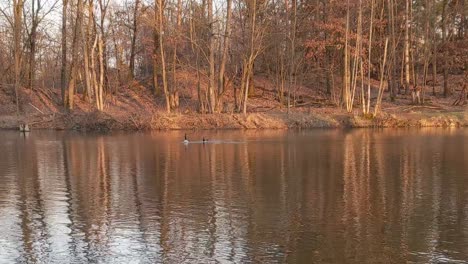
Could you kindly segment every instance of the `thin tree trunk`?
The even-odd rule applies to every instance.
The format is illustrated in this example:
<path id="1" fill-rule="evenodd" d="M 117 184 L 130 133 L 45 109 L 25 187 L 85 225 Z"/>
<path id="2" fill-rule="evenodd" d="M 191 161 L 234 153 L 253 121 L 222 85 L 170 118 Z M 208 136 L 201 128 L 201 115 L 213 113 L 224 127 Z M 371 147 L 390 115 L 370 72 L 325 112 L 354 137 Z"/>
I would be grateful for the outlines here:
<path id="1" fill-rule="evenodd" d="M 256 55 L 254 54 L 255 50 L 254 51 L 255 39 L 256 24 L 257 8 L 257 0 L 252 0 L 252 8 L 253 6 L 252 14 L 250 44 L 250 52 L 249 57 L 247 63 L 246 71 L 245 75 L 247 79 L 246 80 L 244 90 L 243 110 L 243 114 L 246 115 L 247 113 L 247 104 L 248 96 L 249 92 L 251 71 L 253 71 L 253 65 L 255 58 Z"/>
<path id="2" fill-rule="evenodd" d="M 395 90 L 398 89 L 397 85 L 396 76 L 397 72 L 396 71 L 396 60 L 397 62 L 396 53 L 396 42 L 395 25 L 394 4 L 394 0 L 388 0 L 388 14 L 390 22 L 389 21 L 390 24 L 388 28 L 391 39 L 391 56 L 389 64 L 389 68 L 388 72 L 389 74 L 388 78 L 388 82 L 390 93 L 390 97 L 391 101 L 395 101 Z"/>
<path id="3" fill-rule="evenodd" d="M 135 5 L 133 15 L 132 36 L 131 42 L 130 59 L 130 67 L 129 65 L 131 77 L 134 78 L 135 76 L 135 66 L 136 48 L 136 44 L 138 29 L 138 13 L 140 2 L 140 0 L 135 0 Z"/>
<path id="4" fill-rule="evenodd" d="M 99 0 L 100 16 L 100 27 L 101 38 L 103 46 L 102 48 L 103 64 L 104 68 L 103 69 L 103 75 L 104 79 L 103 86 L 103 94 L 108 88 L 110 93 L 111 92 L 113 91 L 110 91 L 108 74 L 108 66 L 107 45 L 107 35 L 105 31 L 105 19 L 107 12 L 107 8 L 110 1 L 110 0 L 105 1 L 101 0 Z"/>
<path id="5" fill-rule="evenodd" d="M 98 35 L 96 35 L 91 50 L 91 70 L 90 68 L 91 76 L 91 83 L 94 91 L 95 97 L 96 108 L 99 110 L 101 107 L 100 108 L 99 92 L 99 88 L 97 78 L 97 73 L 95 63 L 96 62 L 95 58 L 95 54 L 98 43 Z"/>
<path id="6" fill-rule="evenodd" d="M 68 85 L 68 100 L 66 105 L 69 110 L 73 110 L 74 106 L 74 96 L 76 83 L 76 79 L 78 76 L 78 52 L 80 31 L 82 26 L 83 4 L 83 0 L 77 0 L 77 15 L 75 24 L 73 40 L 72 45 L 72 58 L 71 73 L 71 77 L 70 81 Z"/>
<path id="7" fill-rule="evenodd" d="M 14 34 L 14 66 L 15 80 L 14 87 L 15 93 L 16 111 L 18 117 L 20 113 L 19 91 L 20 87 L 20 76 L 21 54 L 21 44 L 22 22 L 23 10 L 24 4 L 23 0 L 13 0 L 14 16 L 14 30 L 13 28 Z"/>
<path id="8" fill-rule="evenodd" d="M 423 73 L 423 82 L 421 87 L 422 99 L 421 103 L 424 104 L 425 102 L 425 94 L 427 79 L 429 62 L 430 58 L 429 59 L 430 47 L 430 17 L 432 9 L 432 5 L 428 4 L 430 0 L 425 0 L 425 9 L 426 11 L 424 21 L 425 19 L 425 30 L 424 39 L 425 37 L 424 46 L 424 55 L 423 62 L 424 60 Z"/>
<path id="9" fill-rule="evenodd" d="M 214 113 L 215 111 L 216 98 L 215 94 L 216 88 L 215 63 L 214 55 L 215 51 L 215 38 L 214 31 L 213 8 L 213 0 L 208 0 L 207 3 L 208 20 L 209 26 L 208 25 L 209 37 L 209 45 L 208 49 L 209 55 L 209 86 L 208 90 L 209 108 L 209 113 Z"/>
<path id="10" fill-rule="evenodd" d="M 102 35 L 98 35 L 98 47 L 99 67 L 100 67 L 99 72 L 99 76 L 98 93 L 96 96 L 99 103 L 99 107 L 98 110 L 102 111 L 104 108 L 103 98 L 104 82 L 104 61 L 103 56 L 104 58 L 103 51 L 104 53 Z"/>
<path id="11" fill-rule="evenodd" d="M 447 53 L 444 49 L 443 68 L 443 85 L 444 97 L 449 97 L 452 93 L 452 92 L 448 84 L 448 62 Z M 442 15 L 442 41 L 445 46 L 447 42 L 447 16 L 448 0 L 444 0 L 443 2 Z"/>
<path id="12" fill-rule="evenodd" d="M 371 0 L 371 14 L 370 19 L 369 34 L 368 55 L 368 63 L 369 67 L 368 72 L 368 76 L 367 98 L 367 102 L 363 102 L 364 108 L 364 114 L 367 115 L 370 113 L 370 109 L 371 89 L 371 69 L 372 65 L 371 60 L 372 56 L 372 45 L 373 27 L 374 7 L 374 0 Z"/>
<path id="13" fill-rule="evenodd" d="M 359 3 L 359 11 L 357 24 L 356 43 L 355 51 L 354 56 L 352 67 L 352 74 L 350 77 L 350 81 L 351 85 L 350 89 L 348 93 L 347 104 L 347 110 L 350 114 L 352 112 L 353 108 L 355 94 L 357 83 L 357 77 L 359 66 L 362 41 L 362 0 L 360 0 Z"/>
<path id="14" fill-rule="evenodd" d="M 432 43 L 433 47 L 432 62 L 432 93 L 435 97 L 436 93 L 436 89 L 435 89 L 437 81 L 437 48 L 436 29 L 434 24 L 433 31 L 433 38 Z"/>
<path id="15" fill-rule="evenodd" d="M 404 65 L 405 77 L 404 81 L 405 87 L 405 93 L 408 94 L 410 85 L 410 31 L 410 0 L 406 0 L 405 19 L 405 29 L 404 50 Z"/>
<path id="16" fill-rule="evenodd" d="M 294 17 L 291 24 L 292 26 L 290 33 L 291 31 L 291 48 L 290 52 L 291 52 L 290 56 L 289 71 L 288 86 L 287 111 L 288 115 L 290 110 L 291 104 L 290 100 L 291 96 L 291 88 L 293 81 L 293 77 L 295 73 L 295 48 L 296 36 L 297 14 L 297 0 L 292 0 L 293 10 L 293 15 Z"/>
<path id="17" fill-rule="evenodd" d="M 159 86 L 158 81 L 158 68 L 159 64 L 158 60 L 159 46 L 159 19 L 158 4 L 157 0 L 155 0 L 154 22 L 153 37 L 153 81 L 154 91 L 155 95 L 158 95 L 159 88 L 157 87 Z"/>
<path id="18" fill-rule="evenodd" d="M 380 79 L 379 89 L 376 104 L 374 110 L 374 116 L 375 116 L 379 113 L 383 96 L 383 90 L 384 76 L 386 64 L 387 55 L 388 41 L 388 36 L 385 41 L 385 44 L 383 57 L 383 61 L 381 66 Z"/>
<path id="19" fill-rule="evenodd" d="M 67 79 L 67 12 L 68 0 L 63 0 L 62 15 L 61 44 L 61 88 L 62 102 L 65 107 L 66 105 L 67 97 L 66 93 Z"/>
<path id="20" fill-rule="evenodd" d="M 177 5 L 177 13 L 176 17 L 177 25 L 175 34 L 176 36 L 176 40 L 174 44 L 173 51 L 172 73 L 172 81 L 171 94 L 172 100 L 171 104 L 172 108 L 176 108 L 179 104 L 178 100 L 177 83 L 176 69 L 177 63 L 177 48 L 179 37 L 181 24 L 181 20 L 182 4 L 181 0 L 178 0 Z"/>
<path id="21" fill-rule="evenodd" d="M 36 47 L 37 29 L 39 21 L 38 20 L 38 13 L 40 9 L 40 0 L 39 2 L 39 6 L 36 7 L 36 0 L 31 0 L 31 8 L 32 23 L 29 42 L 30 43 L 29 66 L 29 89 L 33 89 L 35 78 L 35 73 L 36 63 L 35 59 L 36 53 Z"/>
<path id="22" fill-rule="evenodd" d="M 342 97 L 341 100 L 341 107 L 345 106 L 347 108 L 349 95 L 350 85 L 349 80 L 350 82 L 349 67 L 349 51 L 348 47 L 349 29 L 349 0 L 347 2 L 346 27 L 344 51 L 344 57 L 343 64 L 344 62 L 343 79 Z"/>
<path id="23" fill-rule="evenodd" d="M 218 85 L 218 100 L 224 92 L 225 86 L 225 73 L 226 65 L 229 49 L 230 39 L 231 25 L 231 10 L 232 0 L 227 0 L 226 15 L 225 28 L 224 39 L 224 43 L 221 61 L 220 64 L 219 74 Z"/>
<path id="24" fill-rule="evenodd" d="M 89 101 L 91 96 L 92 96 L 91 75 L 89 65 L 89 50 L 90 46 L 89 42 L 90 34 L 90 28 L 93 22 L 93 0 L 89 0 L 88 7 L 88 22 L 85 30 L 82 30 L 83 52 L 84 67 L 85 83 L 86 86 L 84 98 Z"/>
<path id="25" fill-rule="evenodd" d="M 165 58 L 164 43 L 163 37 L 162 33 L 164 29 L 164 0 L 155 0 L 157 1 L 159 26 L 159 46 L 161 61 L 162 74 L 163 84 L 163 90 L 165 95 L 166 103 L 166 110 L 169 114 L 171 111 L 170 100 L 167 81 L 166 64 Z"/>

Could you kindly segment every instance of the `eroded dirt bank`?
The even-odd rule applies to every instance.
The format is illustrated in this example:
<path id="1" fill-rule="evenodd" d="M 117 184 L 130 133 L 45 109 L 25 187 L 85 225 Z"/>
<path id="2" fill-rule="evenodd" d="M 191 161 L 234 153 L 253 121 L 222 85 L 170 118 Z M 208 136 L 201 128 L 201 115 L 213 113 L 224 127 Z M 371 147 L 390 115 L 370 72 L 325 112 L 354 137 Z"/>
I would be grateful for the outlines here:
<path id="1" fill-rule="evenodd" d="M 220 114 L 200 114 L 196 112 L 197 105 L 196 94 L 190 89 L 181 90 L 182 95 L 181 106 L 171 114 L 164 113 L 164 98 L 153 94 L 150 89 L 137 85 L 119 89 L 113 94 L 107 96 L 105 110 L 101 112 L 96 111 L 92 102 L 88 102 L 80 95 L 75 96 L 75 109 L 70 112 L 65 111 L 61 105 L 61 97 L 57 89 L 22 90 L 20 95 L 21 115 L 17 117 L 14 96 L 11 89 L 0 88 L 0 129 L 17 129 L 19 122 L 28 123 L 33 129 L 88 130 L 108 131 L 115 130 L 175 130 L 198 129 L 280 129 L 303 128 L 339 128 L 362 127 L 461 127 L 468 126 L 467 106 L 452 106 L 453 98 L 444 98 L 440 96 L 430 96 L 424 105 L 412 105 L 410 95 L 399 95 L 395 102 L 384 99 L 381 113 L 375 118 L 366 118 L 361 115 L 359 104 L 351 114 L 337 107 L 333 101 L 318 90 L 303 88 L 299 94 L 303 102 L 290 109 L 289 115 L 285 106 L 275 99 L 276 93 L 272 84 L 265 80 L 256 80 L 256 92 L 249 100 L 248 115 L 229 112 Z M 232 95 L 227 95 L 226 102 L 233 102 Z"/>
<path id="2" fill-rule="evenodd" d="M 139 114 L 117 115 L 96 112 L 67 114 L 56 113 L 52 114 L 38 114 L 27 117 L 23 116 L 19 118 L 30 124 L 33 129 L 85 130 L 89 131 L 134 130 L 177 130 L 200 129 L 280 129 L 303 128 L 341 128 L 364 127 L 461 127 L 468 126 L 466 111 L 454 112 L 415 112 L 396 114 L 387 113 L 374 118 L 365 118 L 360 115 L 344 113 L 336 109 L 314 109 L 309 111 L 292 111 L 288 114 L 284 111 L 275 111 L 249 114 L 245 116 L 241 114 L 199 114 L 195 113 L 183 114 L 168 114 L 159 112 L 148 114 Z M 7 129 L 17 129 L 17 116 L 0 116 L 0 128 Z"/>

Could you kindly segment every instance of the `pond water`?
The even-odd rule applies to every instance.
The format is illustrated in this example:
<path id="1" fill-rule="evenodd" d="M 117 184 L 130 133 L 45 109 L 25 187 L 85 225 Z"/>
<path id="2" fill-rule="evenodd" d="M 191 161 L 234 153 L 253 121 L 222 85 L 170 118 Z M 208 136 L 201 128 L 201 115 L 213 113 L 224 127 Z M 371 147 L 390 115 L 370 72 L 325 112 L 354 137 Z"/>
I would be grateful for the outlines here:
<path id="1" fill-rule="evenodd" d="M 163 132 L 103 135 L 66 132 L 34 131 L 26 136 L 13 131 L 0 131 L 0 263 L 342 263 L 468 263 L 468 129 L 381 130 L 357 129 L 350 130 L 187 132 L 193 143 L 183 144 L 184 132 Z M 207 144 L 199 141 L 204 137 L 211 139 Z"/>

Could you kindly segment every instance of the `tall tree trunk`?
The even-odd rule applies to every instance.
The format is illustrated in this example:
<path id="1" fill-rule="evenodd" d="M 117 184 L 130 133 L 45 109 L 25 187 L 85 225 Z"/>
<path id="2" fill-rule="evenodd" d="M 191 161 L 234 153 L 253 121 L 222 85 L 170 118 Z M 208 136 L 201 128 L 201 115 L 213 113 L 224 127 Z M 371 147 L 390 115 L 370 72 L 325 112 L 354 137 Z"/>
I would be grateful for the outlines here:
<path id="1" fill-rule="evenodd" d="M 446 48 L 444 49 L 443 68 L 443 85 L 444 97 L 449 97 L 452 93 L 451 89 L 448 84 L 448 61 Z M 448 4 L 448 0 L 444 0 L 443 2 L 442 13 L 442 42 L 445 47 L 448 41 L 447 36 L 447 24 L 448 16 L 447 12 Z"/>
<path id="2" fill-rule="evenodd" d="M 158 95 L 159 88 L 158 87 L 158 72 L 159 64 L 158 59 L 159 55 L 159 41 L 160 43 L 159 36 L 159 19 L 158 4 L 157 0 L 155 0 L 155 8 L 154 19 L 153 40 L 153 81 L 154 91 L 155 95 Z"/>
<path id="3" fill-rule="evenodd" d="M 195 55 L 196 72 L 197 80 L 197 88 L 198 110 L 201 114 L 205 113 L 205 106 L 202 95 L 201 86 L 200 66 L 199 59 L 199 50 L 198 46 L 195 45 L 195 33 L 196 35 L 194 21 L 195 21 L 194 16 L 194 0 L 190 0 L 191 17 L 189 27 L 189 31 L 190 41 L 192 53 L 196 54 Z"/>
<path id="4" fill-rule="evenodd" d="M 69 110 L 73 110 L 74 106 L 74 95 L 76 87 L 76 79 L 78 76 L 78 70 L 79 66 L 78 59 L 79 52 L 78 54 L 80 34 L 82 26 L 83 6 L 83 0 L 77 0 L 77 14 L 74 31 L 72 45 L 72 55 L 71 76 L 70 81 L 68 85 L 68 100 L 66 105 Z"/>
<path id="5" fill-rule="evenodd" d="M 170 100 L 167 81 L 166 64 L 164 46 L 164 42 L 162 33 L 164 29 L 164 0 L 155 0 L 157 5 L 158 11 L 158 17 L 159 25 L 158 23 L 159 33 L 159 46 L 161 61 L 162 74 L 163 84 L 163 90 L 165 95 L 166 103 L 166 110 L 169 114 L 171 111 Z"/>
<path id="6" fill-rule="evenodd" d="M 174 42 L 173 49 L 172 73 L 172 82 L 170 94 L 171 102 L 171 107 L 174 108 L 178 107 L 179 103 L 178 99 L 177 82 L 176 69 L 178 56 L 177 51 L 177 46 L 179 42 L 180 37 L 179 37 L 181 25 L 182 0 L 177 0 L 176 22 L 175 37 L 176 41 Z"/>
<path id="7" fill-rule="evenodd" d="M 105 92 L 108 88 L 110 93 L 114 91 L 110 91 L 110 90 L 108 74 L 108 66 L 107 45 L 107 35 L 105 29 L 105 21 L 107 12 L 107 8 L 109 4 L 110 0 L 99 0 L 100 16 L 100 27 L 99 25 L 101 36 L 102 44 L 103 68 L 103 76 L 104 80 L 103 87 L 103 92 Z M 115 87 L 114 90 L 115 92 Z"/>
<path id="8" fill-rule="evenodd" d="M 389 62 L 388 75 L 388 84 L 390 93 L 390 97 L 391 101 L 395 101 L 395 93 L 398 88 L 397 86 L 396 75 L 397 74 L 396 67 L 397 58 L 396 57 L 396 38 L 395 29 L 394 0 L 388 0 L 388 13 L 389 25 L 388 29 L 391 40 L 391 56 Z"/>
<path id="9" fill-rule="evenodd" d="M 32 17 L 31 21 L 32 25 L 31 26 L 31 30 L 29 38 L 30 53 L 29 56 L 29 80 L 28 87 L 29 89 L 33 89 L 34 84 L 35 80 L 35 76 L 36 60 L 35 61 L 36 53 L 36 49 L 37 29 L 39 21 L 37 20 L 39 19 L 38 15 L 40 8 L 41 10 L 40 1 L 34 0 L 31 0 L 31 17 Z M 36 1 L 37 1 L 38 6 L 36 6 Z"/>
<path id="10" fill-rule="evenodd" d="M 132 35 L 130 51 L 130 73 L 132 78 L 136 77 L 135 76 L 135 66 L 136 48 L 136 44 L 138 29 L 138 13 L 140 2 L 140 0 L 135 0 L 135 5 L 133 15 Z"/>
<path id="11" fill-rule="evenodd" d="M 21 49 L 21 44 L 22 22 L 22 17 L 23 13 L 24 1 L 22 0 L 13 0 L 14 22 L 13 26 L 14 36 L 14 67 L 15 79 L 14 88 L 15 92 L 16 110 L 18 116 L 19 116 L 20 110 L 19 94 L 20 84 Z"/>
<path id="12" fill-rule="evenodd" d="M 13 0 L 14 18 L 13 26 L 14 36 L 14 67 L 15 79 L 14 88 L 15 92 L 16 110 L 18 116 L 19 116 L 20 110 L 19 94 L 20 84 L 21 49 L 21 41 L 22 25 L 22 21 L 24 2 L 23 0 Z"/>
<path id="13" fill-rule="evenodd" d="M 90 70 L 91 74 L 91 85 L 92 85 L 95 97 L 96 108 L 99 110 L 101 109 L 101 106 L 99 98 L 99 87 L 97 77 L 96 61 L 95 56 L 98 43 L 99 39 L 99 35 L 97 34 L 96 33 L 91 50 L 90 60 L 91 60 Z"/>
<path id="14" fill-rule="evenodd" d="M 293 82 L 293 78 L 295 74 L 295 56 L 296 40 L 296 36 L 297 14 L 297 0 L 292 0 L 293 18 L 289 20 L 291 20 L 290 38 L 291 40 L 290 54 L 289 69 L 288 87 L 287 108 L 287 113 L 289 114 L 290 109 L 291 105 L 291 90 Z"/>
<path id="15" fill-rule="evenodd" d="M 214 31 L 213 8 L 213 0 L 208 0 L 207 3 L 208 20 L 209 26 L 208 25 L 209 31 L 209 48 L 208 46 L 209 52 L 209 86 L 208 90 L 209 106 L 209 112 L 214 114 L 215 110 L 216 98 L 215 92 L 216 90 L 215 61 L 215 36 Z"/>
<path id="16" fill-rule="evenodd" d="M 89 64 L 89 53 L 90 45 L 89 41 L 90 37 L 90 32 L 91 24 L 92 26 L 94 20 L 93 17 L 93 0 L 89 0 L 88 7 L 88 22 L 87 22 L 85 30 L 82 30 L 83 53 L 84 67 L 84 72 L 86 89 L 85 90 L 84 98 L 89 101 L 93 93 L 92 91 L 91 78 L 91 74 Z"/>
<path id="17" fill-rule="evenodd" d="M 226 63 L 228 55 L 229 49 L 230 40 L 231 26 L 231 10 L 232 0 L 227 0 L 226 15 L 225 28 L 224 39 L 224 43 L 221 61 L 220 64 L 219 74 L 218 85 L 218 101 L 224 92 L 225 86 L 225 75 Z"/>
<path id="18" fill-rule="evenodd" d="M 379 113 L 383 96 L 383 86 L 384 80 L 387 55 L 388 41 L 388 36 L 385 41 L 385 44 L 383 57 L 383 61 L 381 65 L 380 78 L 379 89 L 375 107 L 374 110 L 374 116 L 375 116 Z"/>
<path id="19" fill-rule="evenodd" d="M 437 81 L 437 55 L 438 51 L 437 44 L 437 31 L 434 24 L 432 35 L 433 35 L 432 42 L 433 53 L 432 56 L 432 93 L 434 97 L 436 94 L 436 89 L 435 89 Z"/>
<path id="20" fill-rule="evenodd" d="M 410 32 L 410 0 L 406 0 L 405 11 L 405 28 L 404 49 L 404 65 L 405 77 L 404 81 L 405 89 L 405 93 L 407 94 L 409 93 L 410 85 Z"/>
<path id="21" fill-rule="evenodd" d="M 371 89 L 371 70 L 372 64 L 371 60 L 372 56 L 372 44 L 373 28 L 374 8 L 374 0 L 371 0 L 371 14 L 370 19 L 369 34 L 368 55 L 368 64 L 369 66 L 367 79 L 368 83 L 366 99 L 363 95 L 364 101 L 363 99 L 363 104 L 364 114 L 368 115 L 370 113 L 370 109 Z"/>
<path id="22" fill-rule="evenodd" d="M 421 103 L 424 104 L 425 102 L 425 94 L 427 79 L 429 62 L 430 58 L 429 53 L 430 55 L 430 37 L 431 39 L 430 32 L 430 17 L 432 10 L 432 6 L 430 3 L 431 0 L 425 0 L 425 10 L 424 25 L 425 23 L 424 30 L 424 49 L 423 56 L 424 56 L 423 60 L 424 64 L 423 69 L 423 82 L 421 88 L 422 99 Z"/>
<path id="23" fill-rule="evenodd" d="M 252 0 L 252 12 L 251 16 L 252 18 L 251 23 L 250 46 L 250 52 L 249 56 L 247 60 L 246 67 L 244 67 L 243 71 L 246 71 L 245 74 L 246 81 L 245 81 L 243 105 L 243 114 L 246 115 L 247 113 L 247 103 L 250 85 L 250 80 L 253 75 L 253 66 L 255 59 L 256 56 L 255 51 L 255 46 L 254 46 L 256 41 L 255 38 L 256 30 L 257 8 L 257 0 Z"/>
<path id="24" fill-rule="evenodd" d="M 61 86 L 62 102 L 64 106 L 66 106 L 67 96 L 66 90 L 67 82 L 67 14 L 68 0 L 63 0 L 62 3 L 63 5 L 62 10 L 62 14 L 61 45 Z"/>
<path id="25" fill-rule="evenodd" d="M 98 35 L 98 47 L 99 67 L 99 78 L 98 89 L 98 93 L 96 96 L 96 98 L 99 103 L 99 105 L 98 110 L 102 111 L 104 108 L 103 98 L 104 86 L 104 76 L 105 72 L 104 71 L 105 67 L 104 62 L 104 56 L 103 54 L 104 52 L 102 35 Z"/>
<path id="26" fill-rule="evenodd" d="M 340 102 L 341 107 L 345 106 L 346 108 L 349 96 L 350 85 L 349 62 L 349 50 L 348 46 L 349 30 L 349 0 L 347 2 L 347 3 L 346 26 L 344 52 L 343 69 L 343 83 L 341 99 L 341 104 Z"/>

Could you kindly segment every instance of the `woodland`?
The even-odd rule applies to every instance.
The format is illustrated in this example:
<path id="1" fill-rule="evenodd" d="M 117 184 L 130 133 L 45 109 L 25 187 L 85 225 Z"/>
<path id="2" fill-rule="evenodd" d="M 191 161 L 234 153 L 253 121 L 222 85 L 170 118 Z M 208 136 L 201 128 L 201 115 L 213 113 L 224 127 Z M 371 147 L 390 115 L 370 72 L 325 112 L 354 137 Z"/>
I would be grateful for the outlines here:
<path id="1" fill-rule="evenodd" d="M 394 119 L 416 111 L 418 120 L 426 113 L 453 114 L 462 120 L 458 125 L 466 125 L 468 46 L 468 5 L 465 0 L 152 0 L 1 0 L 0 8 L 0 127 L 11 127 L 20 122 L 28 122 L 38 127 L 76 127 L 80 122 L 98 126 L 103 123 L 119 123 L 120 127 L 147 128 L 157 123 L 156 128 L 197 128 L 198 123 L 211 122 L 211 128 L 230 126 L 215 118 L 245 118 L 251 114 L 260 113 L 264 116 L 253 123 L 260 123 L 277 118 L 287 119 L 299 114 L 302 123 L 311 115 L 317 118 L 328 116 L 350 116 L 372 121 L 390 116 Z M 176 117 L 186 125 L 171 125 L 171 119 Z"/>

